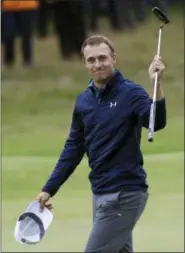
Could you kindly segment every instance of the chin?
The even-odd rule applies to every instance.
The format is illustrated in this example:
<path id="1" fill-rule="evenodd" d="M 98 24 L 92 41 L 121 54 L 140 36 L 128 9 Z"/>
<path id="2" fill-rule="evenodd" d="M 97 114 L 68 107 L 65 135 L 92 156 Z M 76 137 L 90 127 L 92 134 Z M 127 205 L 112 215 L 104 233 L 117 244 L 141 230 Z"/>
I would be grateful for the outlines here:
<path id="1" fill-rule="evenodd" d="M 100 76 L 97 76 L 94 78 L 96 81 L 100 83 L 103 82 L 109 78 L 109 75 L 104 75 Z"/>
<path id="2" fill-rule="evenodd" d="M 96 82 L 101 84 L 102 82 L 102 84 L 105 83 L 106 79 L 107 78 L 98 78 L 93 80 L 97 81 Z"/>

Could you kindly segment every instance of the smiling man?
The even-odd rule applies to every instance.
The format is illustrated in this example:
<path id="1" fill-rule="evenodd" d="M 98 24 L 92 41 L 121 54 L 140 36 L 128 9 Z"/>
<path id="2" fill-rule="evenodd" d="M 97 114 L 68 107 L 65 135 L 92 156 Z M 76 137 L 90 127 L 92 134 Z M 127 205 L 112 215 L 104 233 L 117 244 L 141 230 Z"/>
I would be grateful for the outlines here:
<path id="1" fill-rule="evenodd" d="M 92 78 L 89 83 L 88 88 L 77 97 L 73 114 L 70 132 L 65 144 L 64 148 L 50 177 L 37 198 L 40 203 L 41 209 L 45 206 L 52 209 L 51 197 L 55 195 L 59 189 L 74 171 L 80 162 L 86 152 L 91 170 L 89 175 L 93 196 L 93 227 L 85 248 L 85 252 L 107 253 L 112 252 L 133 252 L 132 236 L 133 230 L 137 221 L 143 212 L 147 202 L 148 196 L 148 188 L 146 172 L 143 166 L 143 159 L 140 147 L 142 127 L 148 128 L 149 122 L 150 107 L 152 100 L 143 88 L 143 87 L 124 77 L 119 70 L 115 69 L 116 59 L 115 50 L 110 40 L 104 36 L 100 35 L 94 35 L 86 40 L 82 46 L 82 57 L 86 68 Z M 162 90 L 161 85 L 159 83 L 157 93 L 155 132 L 164 128 L 166 124 L 166 112 L 165 99 Z M 160 80 L 165 66 L 161 58 L 155 56 L 149 68 L 149 76 L 150 80 L 154 85 L 155 72 L 158 71 L 158 83 Z"/>
<path id="2" fill-rule="evenodd" d="M 93 79 L 96 87 L 101 89 L 103 84 L 104 86 L 108 81 L 108 80 L 112 78 L 114 74 L 114 67 L 116 63 L 116 56 L 113 47 L 110 42 L 110 46 L 104 43 L 102 43 L 98 45 L 93 45 L 89 44 L 88 40 L 83 44 L 82 49 L 82 56 L 84 60 L 85 64 L 86 67 L 90 75 Z"/>

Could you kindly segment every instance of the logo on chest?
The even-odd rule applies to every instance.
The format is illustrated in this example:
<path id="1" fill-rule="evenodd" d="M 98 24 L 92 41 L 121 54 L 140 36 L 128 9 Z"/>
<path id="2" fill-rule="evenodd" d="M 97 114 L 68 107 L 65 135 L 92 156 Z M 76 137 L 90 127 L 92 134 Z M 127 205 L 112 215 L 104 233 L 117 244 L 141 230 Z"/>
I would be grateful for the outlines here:
<path id="1" fill-rule="evenodd" d="M 117 106 L 117 102 L 110 102 L 110 108 L 115 107 Z"/>

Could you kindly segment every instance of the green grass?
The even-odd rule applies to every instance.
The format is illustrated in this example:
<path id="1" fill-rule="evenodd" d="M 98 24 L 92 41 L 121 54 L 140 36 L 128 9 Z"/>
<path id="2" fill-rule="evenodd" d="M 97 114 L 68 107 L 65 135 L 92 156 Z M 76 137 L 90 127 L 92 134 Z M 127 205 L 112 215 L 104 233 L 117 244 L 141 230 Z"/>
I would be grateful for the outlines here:
<path id="1" fill-rule="evenodd" d="M 91 194 L 90 185 L 87 179 L 89 169 L 85 158 L 73 175 L 54 198 L 54 212 L 55 218 L 46 236 L 40 244 L 28 247 L 17 244 L 13 236 L 14 226 L 18 216 L 37 195 L 48 177 L 56 162 L 58 156 L 62 149 L 69 130 L 75 97 L 86 88 L 89 77 L 84 70 L 83 64 L 77 58 L 70 62 L 60 60 L 55 38 L 51 37 L 44 41 L 35 40 L 35 69 L 28 71 L 23 70 L 20 65 L 20 54 L 13 70 L 3 70 L 2 77 L 2 221 L 2 251 L 27 252 L 56 251 L 83 251 L 91 225 Z M 146 209 L 134 232 L 135 252 L 183 252 L 184 246 L 184 231 L 183 227 L 184 221 L 184 139 L 184 43 L 182 14 L 171 10 L 170 14 L 172 21 L 164 30 L 162 41 L 162 55 L 167 65 L 163 81 L 164 92 L 167 100 L 167 127 L 162 131 L 155 133 L 154 143 L 147 143 L 147 130 L 143 130 L 142 148 L 145 159 L 145 167 L 148 173 L 148 179 L 150 186 L 150 198 Z M 115 45 L 117 53 L 117 67 L 123 72 L 125 76 L 143 85 L 150 94 L 152 90 L 148 77 L 148 67 L 156 51 L 158 23 L 152 16 L 149 21 L 139 27 L 133 32 L 120 34 L 111 32 L 103 19 L 100 31 L 111 38 Z"/>
<path id="2" fill-rule="evenodd" d="M 33 252 L 50 251 L 62 252 L 83 251 L 91 226 L 91 198 L 90 185 L 87 179 L 89 169 L 86 158 L 80 165 L 69 180 L 60 190 L 53 200 L 54 206 L 54 220 L 45 237 L 42 242 L 34 246 L 24 246 L 17 244 L 13 237 L 13 233 L 16 219 L 24 210 L 38 192 L 39 188 L 49 175 L 51 168 L 58 157 L 20 157 L 6 157 L 2 159 L 3 168 L 2 177 L 3 175 L 2 196 L 2 212 L 3 216 L 2 223 L 2 247 L 5 252 L 17 251 L 22 252 Z M 134 243 L 136 252 L 183 252 L 184 242 L 184 231 L 183 227 L 184 221 L 184 209 L 183 169 L 184 157 L 183 152 L 159 155 L 145 155 L 145 164 L 148 174 L 148 181 L 151 186 L 149 200 L 145 211 L 134 232 Z M 25 180 L 29 178 L 32 180 Z"/>

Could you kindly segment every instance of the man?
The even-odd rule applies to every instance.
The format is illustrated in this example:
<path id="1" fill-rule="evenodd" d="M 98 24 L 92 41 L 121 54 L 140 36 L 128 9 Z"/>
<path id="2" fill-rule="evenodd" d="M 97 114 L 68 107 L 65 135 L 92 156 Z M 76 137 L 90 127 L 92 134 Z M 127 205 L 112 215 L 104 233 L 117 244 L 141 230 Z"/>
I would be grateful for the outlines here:
<path id="1" fill-rule="evenodd" d="M 42 37 L 46 37 L 48 30 L 48 25 L 52 17 L 52 25 L 54 25 L 54 32 L 56 32 L 59 49 L 60 56 L 64 59 L 68 60 L 72 59 L 73 55 L 80 56 L 81 45 L 83 42 L 86 36 L 85 12 L 84 7 L 84 0 L 74 0 L 76 1 L 70 0 L 61 1 L 51 0 L 39 0 L 40 5 L 38 19 L 38 23 L 37 27 L 38 33 Z"/>
<path id="2" fill-rule="evenodd" d="M 134 28 L 133 12 L 132 5 L 132 1 L 128 0 L 116 0 L 118 1 L 111 0 L 106 1 L 108 2 L 109 13 L 110 21 L 111 25 L 114 30 L 120 31 L 124 30 L 127 31 Z"/>
<path id="3" fill-rule="evenodd" d="M 114 47 L 109 39 L 100 35 L 94 35 L 86 40 L 82 46 L 82 53 L 84 64 L 92 78 L 88 88 L 77 97 L 73 115 L 70 133 L 65 145 L 64 149 L 53 172 L 37 198 L 40 203 L 41 209 L 45 206 L 52 208 L 50 200 L 64 182 L 68 179 L 82 159 L 85 152 L 88 157 L 91 170 L 89 177 L 91 183 L 93 195 L 94 223 L 84 252 L 100 252 L 104 253 L 113 252 L 133 252 L 132 243 L 132 232 L 136 223 L 143 211 L 147 201 L 148 195 L 146 178 L 146 174 L 143 168 L 143 161 L 142 154 L 140 150 L 140 143 L 142 126 L 148 128 L 150 107 L 152 100 L 141 86 L 125 78 L 119 71 L 115 69 L 116 57 Z M 160 82 L 157 92 L 157 101 L 156 112 L 155 131 L 159 130 L 165 127 L 166 123 L 166 113 L 165 100 Z M 149 68 L 149 76 L 152 83 L 154 83 L 155 73 L 158 70 L 159 83 L 165 66 L 161 58 L 154 58 Z"/>
<path id="4" fill-rule="evenodd" d="M 80 56 L 81 44 L 82 44 L 86 36 L 86 26 L 85 19 L 84 4 L 84 0 L 67 0 L 63 1 L 53 1 L 54 20 L 56 33 L 57 33 L 58 40 L 60 52 L 63 59 L 68 60 L 72 59 L 74 55 L 81 57 Z"/>

